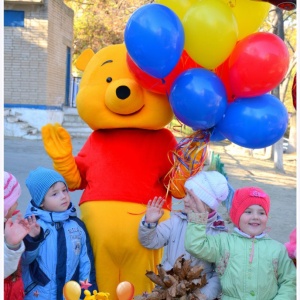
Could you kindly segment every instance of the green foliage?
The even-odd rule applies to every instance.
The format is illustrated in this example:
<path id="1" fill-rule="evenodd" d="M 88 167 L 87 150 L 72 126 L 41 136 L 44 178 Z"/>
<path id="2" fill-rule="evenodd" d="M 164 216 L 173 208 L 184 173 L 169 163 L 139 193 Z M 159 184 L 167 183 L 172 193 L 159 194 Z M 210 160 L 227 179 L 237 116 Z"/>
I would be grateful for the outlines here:
<path id="1" fill-rule="evenodd" d="M 112 1 L 100 0 L 92 1 L 94 0 L 65 0 L 65 4 L 74 10 L 74 28 L 73 61 L 74 62 L 82 51 L 87 48 L 91 48 L 95 52 L 108 45 L 122 43 L 124 40 L 124 30 L 127 22 L 132 13 L 138 8 L 143 5 L 152 2 L 148 0 L 116 0 Z"/>

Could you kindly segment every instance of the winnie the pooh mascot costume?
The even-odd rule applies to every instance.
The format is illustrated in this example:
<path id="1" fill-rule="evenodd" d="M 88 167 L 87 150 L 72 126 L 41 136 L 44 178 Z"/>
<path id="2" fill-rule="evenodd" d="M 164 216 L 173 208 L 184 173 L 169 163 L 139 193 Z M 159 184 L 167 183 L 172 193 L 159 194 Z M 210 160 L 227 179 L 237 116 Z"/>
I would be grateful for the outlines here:
<path id="1" fill-rule="evenodd" d="M 154 289 L 151 282 L 145 275 L 147 269 L 155 271 L 162 258 L 162 251 L 143 248 L 138 242 L 138 225 L 145 211 L 148 200 L 156 196 L 166 197 L 165 212 L 163 219 L 168 219 L 171 206 L 171 195 L 166 196 L 166 175 L 172 167 L 171 152 L 176 146 L 176 139 L 168 129 L 164 128 L 173 118 L 173 112 L 166 96 L 153 93 L 139 85 L 126 64 L 126 48 L 124 44 L 107 46 L 95 54 L 92 50 L 85 50 L 76 62 L 77 69 L 84 70 L 76 101 L 79 116 L 94 130 L 77 155 L 73 157 L 71 138 L 68 132 L 58 124 L 48 124 L 42 128 L 42 136 L 45 150 L 52 159 L 54 168 L 64 176 L 70 190 L 84 189 L 79 205 L 82 218 L 89 233 L 95 258 L 96 277 L 99 290 L 110 293 L 110 299 L 117 299 L 116 288 L 120 282 L 129 281 L 134 285 L 135 295 Z"/>

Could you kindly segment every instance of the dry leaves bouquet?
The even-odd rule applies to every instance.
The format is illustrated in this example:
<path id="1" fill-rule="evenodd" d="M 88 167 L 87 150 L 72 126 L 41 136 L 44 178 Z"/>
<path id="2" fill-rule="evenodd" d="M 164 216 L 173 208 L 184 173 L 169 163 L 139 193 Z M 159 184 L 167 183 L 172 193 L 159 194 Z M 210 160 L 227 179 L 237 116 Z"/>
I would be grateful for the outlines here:
<path id="1" fill-rule="evenodd" d="M 206 298 L 202 293 L 201 295 L 200 289 L 207 284 L 207 282 L 205 274 L 202 275 L 203 267 L 201 266 L 191 266 L 191 260 L 187 260 L 182 256 L 178 257 L 172 269 L 167 271 L 160 265 L 157 266 L 158 274 L 156 274 L 152 271 L 146 271 L 146 276 L 157 285 L 155 287 L 150 294 L 145 293 L 142 295 L 135 296 L 134 300 L 161 300 L 165 299 L 196 300 L 205 300 Z"/>

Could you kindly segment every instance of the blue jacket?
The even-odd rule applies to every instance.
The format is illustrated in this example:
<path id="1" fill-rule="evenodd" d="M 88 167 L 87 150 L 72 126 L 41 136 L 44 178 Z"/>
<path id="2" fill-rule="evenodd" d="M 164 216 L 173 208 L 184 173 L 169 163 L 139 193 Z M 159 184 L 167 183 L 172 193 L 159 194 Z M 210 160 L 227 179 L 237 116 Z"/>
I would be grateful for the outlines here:
<path id="1" fill-rule="evenodd" d="M 39 236 L 34 238 L 27 235 L 24 240 L 26 249 L 22 256 L 22 276 L 24 284 L 25 294 L 25 300 L 31 299 L 48 300 L 63 300 L 63 287 L 65 283 L 71 280 L 78 282 L 83 281 L 87 279 L 92 285 L 89 289 L 90 291 L 97 290 L 94 262 L 94 258 L 88 234 L 85 225 L 77 216 L 75 207 L 71 204 L 67 210 L 63 212 L 53 212 L 45 211 L 37 207 L 31 202 L 28 207 L 25 216 L 26 217 L 33 215 L 37 216 L 37 221 L 41 227 L 41 232 Z M 81 297 L 84 298 L 83 291 Z"/>

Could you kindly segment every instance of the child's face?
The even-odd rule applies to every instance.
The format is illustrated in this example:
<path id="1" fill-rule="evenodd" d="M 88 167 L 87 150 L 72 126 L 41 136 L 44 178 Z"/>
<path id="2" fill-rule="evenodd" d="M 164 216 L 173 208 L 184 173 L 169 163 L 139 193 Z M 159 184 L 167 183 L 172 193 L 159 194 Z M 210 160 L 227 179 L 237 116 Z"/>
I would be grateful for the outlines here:
<path id="1" fill-rule="evenodd" d="M 240 230 L 247 234 L 251 236 L 256 236 L 262 233 L 266 228 L 268 218 L 264 210 L 261 206 L 257 205 L 252 205 L 247 208 L 241 216 L 240 218 L 239 225 Z"/>
<path id="2" fill-rule="evenodd" d="M 186 194 L 184 198 L 182 199 L 184 203 L 184 207 L 183 212 L 187 213 L 192 210 L 190 206 L 190 204 L 191 198 L 189 194 Z"/>
<path id="3" fill-rule="evenodd" d="M 59 212 L 66 211 L 69 206 L 70 202 L 70 196 L 68 191 L 64 183 L 62 182 L 58 182 L 51 186 L 51 187 L 48 191 L 41 206 L 43 209 L 48 211 Z"/>

